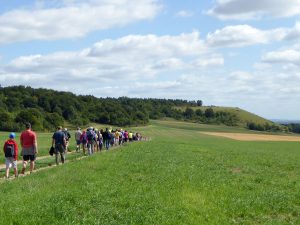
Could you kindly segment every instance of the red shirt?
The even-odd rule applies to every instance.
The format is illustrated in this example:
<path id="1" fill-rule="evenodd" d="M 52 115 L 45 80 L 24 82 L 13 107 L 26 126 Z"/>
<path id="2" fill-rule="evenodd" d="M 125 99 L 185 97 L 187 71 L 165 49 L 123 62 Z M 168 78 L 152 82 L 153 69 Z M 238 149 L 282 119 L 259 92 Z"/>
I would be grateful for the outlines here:
<path id="1" fill-rule="evenodd" d="M 5 153 L 5 149 L 7 144 L 11 144 L 14 145 L 14 153 L 15 151 L 14 159 L 17 160 L 18 158 L 18 146 L 15 140 L 11 139 L 10 139 L 6 141 L 3 148 L 4 153 Z"/>
<path id="2" fill-rule="evenodd" d="M 27 131 L 23 131 L 20 137 L 21 144 L 23 148 L 28 148 L 33 147 L 36 142 L 36 136 L 35 132 L 34 132 L 30 130 L 25 130 Z"/>

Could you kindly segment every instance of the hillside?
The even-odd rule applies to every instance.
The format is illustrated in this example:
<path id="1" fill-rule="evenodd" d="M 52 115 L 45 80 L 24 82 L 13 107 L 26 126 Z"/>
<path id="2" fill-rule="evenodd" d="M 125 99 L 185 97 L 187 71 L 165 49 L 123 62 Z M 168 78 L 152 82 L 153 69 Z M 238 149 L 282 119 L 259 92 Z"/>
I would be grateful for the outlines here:
<path id="1" fill-rule="evenodd" d="M 247 111 L 239 108 L 237 107 L 232 107 L 212 106 L 198 106 L 196 107 L 189 107 L 192 108 L 195 112 L 198 108 L 199 109 L 203 112 L 208 109 L 211 108 L 212 108 L 214 112 L 227 112 L 231 114 L 233 114 L 237 116 L 239 121 L 238 124 L 238 125 L 242 126 L 246 126 L 248 124 L 246 123 L 253 122 L 259 124 L 263 124 L 267 123 L 271 124 L 275 124 L 275 123 L 271 121 Z M 174 107 L 177 109 L 182 110 L 180 111 L 185 111 L 187 107 Z"/>

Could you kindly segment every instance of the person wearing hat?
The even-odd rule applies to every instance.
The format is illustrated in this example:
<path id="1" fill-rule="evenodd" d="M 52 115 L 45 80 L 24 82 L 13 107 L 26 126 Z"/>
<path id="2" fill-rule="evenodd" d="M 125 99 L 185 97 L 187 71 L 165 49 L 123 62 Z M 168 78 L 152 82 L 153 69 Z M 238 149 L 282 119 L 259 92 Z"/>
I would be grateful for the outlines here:
<path id="1" fill-rule="evenodd" d="M 18 146 L 15 140 L 14 140 L 16 136 L 15 133 L 10 133 L 9 138 L 5 143 L 3 149 L 5 155 L 6 171 L 5 177 L 8 178 L 9 178 L 9 171 L 11 167 L 12 166 L 13 166 L 14 172 L 15 177 L 18 177 L 17 165 L 18 155 Z"/>
<path id="2" fill-rule="evenodd" d="M 38 154 L 37 143 L 36 133 L 31 130 L 31 125 L 30 123 L 26 123 L 25 126 L 26 126 L 26 130 L 21 133 L 20 140 L 21 145 L 22 149 L 21 155 L 23 156 L 23 167 L 21 173 L 21 174 L 25 174 L 26 167 L 29 160 L 30 160 L 30 174 L 33 170 L 35 165 L 36 155 Z"/>

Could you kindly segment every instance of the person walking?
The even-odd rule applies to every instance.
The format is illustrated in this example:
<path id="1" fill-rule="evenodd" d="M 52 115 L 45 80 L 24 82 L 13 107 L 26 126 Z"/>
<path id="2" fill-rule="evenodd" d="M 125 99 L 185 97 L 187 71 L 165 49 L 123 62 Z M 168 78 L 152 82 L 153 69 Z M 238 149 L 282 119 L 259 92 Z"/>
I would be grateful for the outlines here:
<path id="1" fill-rule="evenodd" d="M 108 149 L 109 151 L 110 143 L 111 135 L 107 127 L 103 134 L 103 139 L 104 145 L 107 151 Z"/>
<path id="2" fill-rule="evenodd" d="M 83 155 L 85 155 L 87 144 L 87 137 L 86 132 L 84 129 L 80 137 L 81 144 L 82 142 Z"/>
<path id="3" fill-rule="evenodd" d="M 88 128 L 86 133 L 87 141 L 87 145 L 88 155 L 92 155 L 93 153 L 94 148 L 93 146 L 94 144 L 95 134 L 92 127 L 91 127 L 89 128 Z"/>
<path id="4" fill-rule="evenodd" d="M 64 128 L 63 132 L 65 135 L 66 144 L 65 145 L 65 153 L 69 152 L 70 151 L 68 147 L 69 145 L 69 140 L 71 137 L 71 135 L 67 128 Z"/>
<path id="5" fill-rule="evenodd" d="M 23 156 L 23 167 L 21 173 L 21 174 L 25 174 L 25 172 L 27 165 L 27 164 L 30 159 L 30 174 L 34 169 L 35 165 L 36 155 L 38 154 L 37 141 L 36 133 L 31 130 L 31 126 L 30 122 L 25 124 L 26 130 L 21 133 L 20 140 L 21 145 L 22 149 L 21 155 Z"/>
<path id="6" fill-rule="evenodd" d="M 11 167 L 12 166 L 13 166 L 14 172 L 15 177 L 18 177 L 17 163 L 18 157 L 18 146 L 15 140 L 14 140 L 16 135 L 14 134 L 16 133 L 10 133 L 9 138 L 5 143 L 3 149 L 5 157 L 6 169 L 5 178 L 9 178 L 9 171 Z"/>
<path id="7" fill-rule="evenodd" d="M 130 142 L 134 141 L 133 140 L 133 132 L 131 130 L 128 134 L 129 143 Z"/>
<path id="8" fill-rule="evenodd" d="M 80 150 L 81 141 L 80 138 L 82 134 L 81 129 L 82 128 L 77 127 L 77 131 L 75 133 L 76 149 L 76 152 L 79 152 Z"/>
<path id="9" fill-rule="evenodd" d="M 64 163 L 65 161 L 66 142 L 66 140 L 65 134 L 62 130 L 62 127 L 58 125 L 57 130 L 53 135 L 52 138 L 52 147 L 54 147 L 55 159 L 56 165 L 59 165 L 58 154 L 60 154 L 61 159 L 61 163 Z"/>
<path id="10" fill-rule="evenodd" d="M 103 136 L 102 135 L 103 131 L 102 128 L 99 132 L 98 130 L 98 142 L 99 150 L 101 153 L 103 146 Z"/>

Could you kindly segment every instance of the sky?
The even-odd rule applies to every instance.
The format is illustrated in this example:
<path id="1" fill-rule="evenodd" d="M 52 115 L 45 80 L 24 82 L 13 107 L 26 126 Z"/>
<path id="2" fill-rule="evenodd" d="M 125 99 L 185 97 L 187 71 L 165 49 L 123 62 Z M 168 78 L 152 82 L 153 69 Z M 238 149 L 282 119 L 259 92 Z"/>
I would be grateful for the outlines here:
<path id="1" fill-rule="evenodd" d="M 196 100 L 202 100 L 205 105 L 212 105 L 238 107 L 269 119 L 285 119 L 296 120 L 300 118 L 300 0 L 208 0 L 204 1 L 188 0 L 182 1 L 160 0 L 0 0 L 0 86 L 23 85 L 38 88 L 46 88 L 99 97 L 118 97 L 123 96 L 145 98 L 162 98 Z"/>

